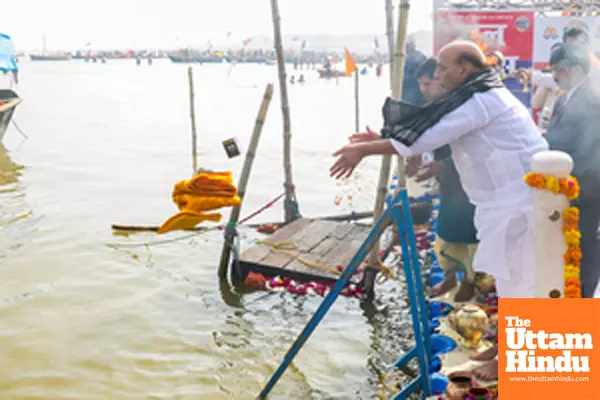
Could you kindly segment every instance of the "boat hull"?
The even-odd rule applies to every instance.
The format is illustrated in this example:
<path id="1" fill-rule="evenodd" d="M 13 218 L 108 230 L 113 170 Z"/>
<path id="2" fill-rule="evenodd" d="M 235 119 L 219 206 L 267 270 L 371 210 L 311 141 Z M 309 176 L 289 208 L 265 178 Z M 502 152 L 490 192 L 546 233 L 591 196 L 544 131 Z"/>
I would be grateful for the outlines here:
<path id="1" fill-rule="evenodd" d="M 228 62 L 229 60 L 224 57 L 188 57 L 176 56 L 170 55 L 169 58 L 172 62 L 177 63 L 198 63 L 202 64 L 207 63 L 211 63 L 215 64 L 219 63 Z"/>
<path id="2" fill-rule="evenodd" d="M 9 125 L 11 121 L 15 110 L 22 100 L 14 91 L 10 90 L 0 90 L 0 144 L 2 143 L 7 130 Z"/>
<path id="3" fill-rule="evenodd" d="M 71 60 L 71 56 L 69 55 L 35 55 L 31 54 L 30 57 L 32 61 L 67 61 Z"/>
<path id="4" fill-rule="evenodd" d="M 317 70 L 319 74 L 319 77 L 325 79 L 329 79 L 343 77 L 349 76 L 344 73 L 346 72 L 335 70 L 330 70 L 321 69 Z"/>

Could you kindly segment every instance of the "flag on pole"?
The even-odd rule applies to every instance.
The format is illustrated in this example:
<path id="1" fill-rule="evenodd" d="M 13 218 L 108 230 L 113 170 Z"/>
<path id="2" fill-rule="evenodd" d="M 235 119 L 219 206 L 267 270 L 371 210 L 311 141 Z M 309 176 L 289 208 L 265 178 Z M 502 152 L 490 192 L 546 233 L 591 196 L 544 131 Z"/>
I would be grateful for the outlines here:
<path id="1" fill-rule="evenodd" d="M 354 61 L 347 48 L 345 48 L 345 52 L 346 68 L 345 75 L 350 75 L 356 71 L 357 70 L 356 65 Z"/>

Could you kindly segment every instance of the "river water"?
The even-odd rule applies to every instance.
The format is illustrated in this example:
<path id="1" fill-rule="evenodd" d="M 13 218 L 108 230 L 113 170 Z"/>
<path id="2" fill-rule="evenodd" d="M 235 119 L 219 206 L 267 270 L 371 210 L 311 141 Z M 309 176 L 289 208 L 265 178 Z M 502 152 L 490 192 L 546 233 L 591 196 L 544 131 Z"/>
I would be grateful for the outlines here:
<path id="1" fill-rule="evenodd" d="M 221 233 L 213 232 L 164 243 L 151 243 L 190 235 L 179 231 L 160 237 L 149 232 L 126 236 L 112 234 L 111 224 L 158 225 L 177 211 L 169 198 L 174 184 L 192 173 L 187 67 L 160 60 L 151 65 L 136 66 L 133 61 L 109 61 L 104 65 L 80 61 L 39 63 L 22 61 L 18 92 L 24 100 L 14 119 L 29 139 L 24 140 L 12 126 L 0 151 L 0 359 L 0 399 L 253 399 L 320 303 L 320 298 L 299 298 L 288 294 L 230 293 L 217 281 L 216 272 L 222 241 Z M 411 325 L 404 316 L 399 282 L 381 284 L 374 309 L 363 308 L 356 299 L 340 298 L 276 387 L 273 399 L 371 399 L 377 388 L 379 367 L 396 359 L 406 347 Z M 237 181 L 244 157 L 228 159 L 220 142 L 235 136 L 245 152 L 266 83 L 274 81 L 276 90 L 260 142 L 242 213 L 246 215 L 282 192 L 282 126 L 275 66 L 251 65 L 194 65 L 198 133 L 199 167 L 233 171 Z M 311 217 L 372 209 L 380 158 L 367 159 L 359 169 L 359 176 L 343 188 L 327 176 L 333 150 L 344 144 L 354 128 L 354 79 L 318 80 L 316 70 L 294 71 L 288 66 L 290 74 L 305 73 L 307 84 L 289 86 L 292 121 L 294 181 L 302 214 Z M 378 80 L 372 71 L 360 78 L 361 124 L 380 128 L 382 103 L 388 92 L 387 72 Z M 274 222 L 283 219 L 282 203 L 278 203 L 251 222 Z M 352 204 L 335 205 L 334 198 L 343 191 L 353 192 Z M 244 228 L 241 239 L 247 248 L 257 237 L 256 232 Z"/>

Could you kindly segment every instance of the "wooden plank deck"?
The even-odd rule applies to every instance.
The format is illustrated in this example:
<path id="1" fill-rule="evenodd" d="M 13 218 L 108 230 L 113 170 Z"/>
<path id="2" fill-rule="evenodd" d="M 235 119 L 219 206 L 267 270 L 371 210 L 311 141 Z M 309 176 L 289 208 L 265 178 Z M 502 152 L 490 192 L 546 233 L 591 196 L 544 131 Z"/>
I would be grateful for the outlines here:
<path id="1" fill-rule="evenodd" d="M 291 242 L 294 248 L 284 249 L 289 255 L 274 250 L 272 246 L 262 243 L 258 243 L 241 253 L 239 261 L 242 277 L 245 278 L 250 271 L 272 277 L 277 276 L 288 277 L 301 281 L 335 281 L 338 275 L 330 270 L 306 265 L 290 255 L 290 253 L 310 263 L 325 265 L 334 268 L 338 265 L 346 266 L 352 258 L 371 230 L 371 226 L 360 225 L 351 223 L 322 220 L 299 219 L 281 228 L 262 241 L 273 243 Z"/>

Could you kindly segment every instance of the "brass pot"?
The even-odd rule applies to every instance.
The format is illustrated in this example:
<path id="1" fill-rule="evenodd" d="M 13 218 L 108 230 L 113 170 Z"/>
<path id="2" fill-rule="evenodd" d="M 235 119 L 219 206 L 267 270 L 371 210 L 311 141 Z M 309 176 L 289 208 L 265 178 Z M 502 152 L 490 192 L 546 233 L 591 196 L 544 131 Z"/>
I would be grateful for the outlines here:
<path id="1" fill-rule="evenodd" d="M 475 277 L 474 285 L 480 293 L 487 295 L 496 291 L 495 278 L 491 275 L 483 273 L 477 273 Z"/>
<path id="2" fill-rule="evenodd" d="M 447 400 L 464 400 L 467 398 L 468 394 L 472 387 L 473 383 L 473 375 L 469 372 L 455 372 L 448 375 L 449 383 L 446 388 L 446 396 Z"/>
<path id="3" fill-rule="evenodd" d="M 466 400 L 491 400 L 492 398 L 491 394 L 487 389 L 483 388 L 471 388 L 470 392 L 469 390 Z"/>
<path id="4" fill-rule="evenodd" d="M 466 305 L 455 314 L 454 321 L 455 329 L 459 334 L 473 345 L 476 346 L 489 328 L 489 321 L 486 312 L 476 305 Z"/>

